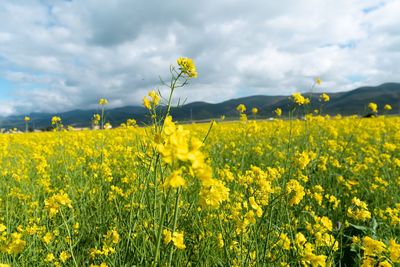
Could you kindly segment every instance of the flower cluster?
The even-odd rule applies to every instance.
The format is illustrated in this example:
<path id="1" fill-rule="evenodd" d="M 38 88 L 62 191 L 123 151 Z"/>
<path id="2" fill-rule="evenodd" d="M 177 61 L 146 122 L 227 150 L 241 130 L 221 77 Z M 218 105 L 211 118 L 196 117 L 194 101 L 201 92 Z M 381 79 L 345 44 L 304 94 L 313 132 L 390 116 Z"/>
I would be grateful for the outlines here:
<path id="1" fill-rule="evenodd" d="M 159 94 L 155 91 L 154 90 L 150 92 L 149 91 L 148 95 L 150 98 L 149 100 L 149 98 L 145 96 L 143 99 L 143 104 L 147 109 L 151 110 L 158 106 L 159 102 L 160 102 L 160 98 Z"/>
<path id="2" fill-rule="evenodd" d="M 181 57 L 177 59 L 177 64 L 178 64 L 181 71 L 181 72 L 189 78 L 196 78 L 198 74 L 197 75 L 196 67 L 192 59 L 185 57 Z"/>
<path id="3" fill-rule="evenodd" d="M 371 112 L 376 113 L 378 112 L 378 105 L 375 103 L 372 102 L 368 104 L 368 108 L 369 108 Z"/>
<path id="4" fill-rule="evenodd" d="M 46 208 L 48 212 L 50 217 L 52 217 L 59 213 L 61 207 L 65 206 L 69 208 L 72 208 L 72 203 L 69 197 L 66 193 L 61 190 L 59 193 L 52 196 L 45 200 L 45 208 Z"/>
<path id="5" fill-rule="evenodd" d="M 302 105 L 306 105 L 310 103 L 310 99 L 305 97 L 298 92 L 294 93 L 293 92 L 292 96 L 291 96 L 295 104 L 300 105 L 298 106 Z"/>

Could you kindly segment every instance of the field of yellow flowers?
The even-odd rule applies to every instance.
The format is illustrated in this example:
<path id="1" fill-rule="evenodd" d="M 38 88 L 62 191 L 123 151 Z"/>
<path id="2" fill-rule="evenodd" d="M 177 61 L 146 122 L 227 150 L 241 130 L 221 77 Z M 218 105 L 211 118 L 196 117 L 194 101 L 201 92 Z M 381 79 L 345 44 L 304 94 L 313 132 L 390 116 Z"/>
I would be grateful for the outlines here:
<path id="1" fill-rule="evenodd" d="M 143 101 L 153 119 L 153 125 L 140 128 L 129 124 L 113 130 L 83 131 L 78 132 L 62 130 L 60 118 L 54 118 L 55 132 L 0 135 L 0 266 L 270 266 L 400 266 L 400 118 L 382 116 L 373 118 L 337 117 L 306 115 L 305 119 L 258 121 L 247 119 L 245 106 L 238 107 L 240 121 L 178 126 L 168 114 L 173 91 L 198 75 L 190 59 L 181 58 L 178 62 L 179 68 L 173 69 L 166 114 L 160 115 L 157 107 L 162 99 L 157 92 L 151 92 Z M 300 106 L 306 105 L 309 100 L 298 94 L 292 99 Z"/>

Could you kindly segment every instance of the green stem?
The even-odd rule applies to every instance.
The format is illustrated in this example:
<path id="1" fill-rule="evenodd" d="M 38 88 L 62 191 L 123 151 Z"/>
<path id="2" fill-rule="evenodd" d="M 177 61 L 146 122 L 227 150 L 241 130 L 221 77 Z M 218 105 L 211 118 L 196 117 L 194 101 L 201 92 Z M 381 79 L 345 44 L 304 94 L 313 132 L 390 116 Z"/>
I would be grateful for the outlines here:
<path id="1" fill-rule="evenodd" d="M 177 190 L 175 202 L 174 217 L 173 225 L 172 230 L 172 235 L 173 235 L 176 229 L 178 214 L 179 210 L 179 206 L 180 192 L 181 188 L 179 187 Z M 171 266 L 172 258 L 174 249 L 172 246 L 170 251 L 169 258 L 168 266 Z"/>
<path id="2" fill-rule="evenodd" d="M 225 241 L 223 238 L 224 244 L 224 251 L 226 260 L 225 264 L 229 264 L 231 262 L 229 253 L 227 247 L 226 243 L 226 239 L 225 237 Z M 221 233 L 221 235 L 223 231 L 224 232 L 223 226 L 222 225 L 221 218 L 222 217 L 218 216 L 219 221 L 219 225 Z M 226 233 L 224 233 L 225 235 L 226 236 Z"/>
<path id="3" fill-rule="evenodd" d="M 125 263 L 127 258 L 130 247 L 131 237 L 132 239 L 131 234 L 135 231 L 138 220 L 135 220 L 134 224 L 133 222 L 133 208 L 134 196 L 136 196 L 132 193 L 130 201 L 129 222 L 128 240 L 126 248 L 125 259 Z M 139 207 L 136 211 L 135 218 L 138 218 L 140 211 L 141 211 L 140 206 L 143 203 L 145 195 L 146 190 L 142 190 L 139 200 Z M 153 158 L 152 158 L 150 163 L 149 168 L 148 174 L 145 181 L 143 181 L 146 185 L 147 187 L 149 178 L 150 177 Z M 139 185 L 143 183 L 139 179 Z M 156 162 L 158 161 L 158 157 L 157 156 Z"/>
<path id="4" fill-rule="evenodd" d="M 203 144 L 204 144 L 208 137 L 214 124 L 214 121 L 211 121 L 211 123 L 207 133 L 203 140 Z"/>
<path id="5" fill-rule="evenodd" d="M 104 106 L 102 106 L 101 121 L 101 129 L 104 129 Z"/>
<path id="6" fill-rule="evenodd" d="M 168 190 L 166 198 L 164 202 L 164 209 L 162 210 L 161 219 L 157 234 L 156 245 L 155 257 L 153 262 L 153 266 L 157 266 L 159 256 L 160 252 L 161 238 L 162 231 L 163 229 L 166 212 L 167 209 L 170 192 L 170 190 Z"/>
<path id="7" fill-rule="evenodd" d="M 153 213 L 153 217 L 155 221 L 157 217 L 157 209 L 158 199 L 157 197 L 158 193 L 158 189 L 157 172 L 157 168 L 160 164 L 159 165 L 160 154 L 157 154 L 157 155 L 154 166 L 154 181 L 153 179 L 154 187 L 154 200 Z M 161 169 L 160 172 L 160 177 L 162 173 L 161 174 Z"/>
<path id="8" fill-rule="evenodd" d="M 171 81 L 170 90 L 171 90 L 170 93 L 168 101 L 167 111 L 165 117 L 169 116 L 171 107 L 172 96 L 177 82 L 182 75 L 182 72 L 180 72 L 176 78 Z"/>
<path id="9" fill-rule="evenodd" d="M 78 267 L 78 265 L 75 258 L 73 251 L 72 242 L 72 236 L 67 223 L 65 218 L 61 209 L 60 208 L 60 213 L 62 217 L 63 221 L 67 231 L 69 239 L 69 245 L 71 256 L 73 260 L 75 266 Z"/>

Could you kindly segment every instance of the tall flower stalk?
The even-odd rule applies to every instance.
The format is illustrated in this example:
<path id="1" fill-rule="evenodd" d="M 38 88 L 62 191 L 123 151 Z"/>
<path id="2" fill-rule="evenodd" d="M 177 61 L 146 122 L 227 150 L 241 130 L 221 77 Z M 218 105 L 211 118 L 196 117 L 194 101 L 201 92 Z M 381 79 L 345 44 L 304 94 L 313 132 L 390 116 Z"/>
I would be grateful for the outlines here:
<path id="1" fill-rule="evenodd" d="M 100 121 L 101 125 L 100 128 L 103 129 L 104 129 L 105 121 L 105 116 L 104 118 L 105 111 L 105 107 L 108 103 L 108 100 L 104 98 L 101 98 L 98 103 L 101 107 L 101 116 Z"/>
<path id="2" fill-rule="evenodd" d="M 164 257 L 160 256 L 162 238 L 169 251 L 167 258 L 167 266 L 172 266 L 175 249 L 182 250 L 186 248 L 184 241 L 184 232 L 179 230 L 179 213 L 181 196 L 188 185 L 187 179 L 194 177 L 198 178 L 200 203 L 204 206 L 215 208 L 228 198 L 229 191 L 221 181 L 213 178 L 212 168 L 206 163 L 205 158 L 200 149 L 203 145 L 202 141 L 190 135 L 190 132 L 175 124 L 172 119 L 171 114 L 173 95 L 176 89 L 186 86 L 190 79 L 197 77 L 197 71 L 192 59 L 186 58 L 179 58 L 176 66 L 170 66 L 171 79 L 168 83 L 162 81 L 162 85 L 168 88 L 168 96 L 165 107 L 157 108 L 162 97 L 154 91 L 149 92 L 147 96 L 143 98 L 143 105 L 149 110 L 153 124 L 153 139 L 156 143 L 153 152 L 156 159 L 152 168 L 154 172 L 152 181 L 154 190 L 154 215 L 158 209 L 160 214 L 154 217 L 154 225 L 157 225 L 155 242 L 153 266 L 164 265 Z M 171 199 L 175 191 L 175 202 Z"/>
<path id="3" fill-rule="evenodd" d="M 25 132 L 27 133 L 29 130 L 29 123 L 31 119 L 29 118 L 31 117 L 26 116 L 24 117 L 25 127 Z"/>
<path id="4" fill-rule="evenodd" d="M 170 72 L 171 76 L 169 84 L 162 80 L 162 84 L 169 89 L 169 95 L 167 101 L 165 114 L 161 115 L 157 113 L 157 107 L 160 101 L 160 96 L 155 91 L 151 91 L 148 96 L 143 98 L 143 105 L 149 110 L 155 129 L 155 136 L 161 136 L 164 130 L 166 123 L 162 124 L 162 126 L 158 127 L 160 122 L 164 122 L 170 117 L 173 95 L 175 89 L 186 86 L 188 83 L 189 79 L 198 77 L 195 65 L 192 59 L 180 57 L 177 61 L 178 67 L 174 66 L 170 66 Z M 162 231 L 164 227 L 166 211 L 170 196 L 171 189 L 169 188 L 163 198 L 164 209 L 161 207 L 162 211 L 156 238 L 155 259 L 154 257 L 153 266 L 157 266 L 159 260 L 160 248 L 162 236 Z M 176 228 L 179 205 L 180 192 L 180 186 L 177 187 L 176 194 L 176 200 L 174 210 L 174 221 L 172 229 L 173 229 L 172 234 L 174 234 Z M 156 199 L 158 197 L 157 186 L 158 183 L 156 175 L 154 180 L 155 190 L 154 195 Z M 171 264 L 173 251 L 171 247 L 168 264 L 170 266 Z M 162 164 L 158 159 L 154 164 Z M 156 206 L 158 202 L 155 198 L 154 202 Z M 159 159 L 161 155 L 159 153 L 156 158 Z M 176 187 L 174 184 L 172 187 Z"/>

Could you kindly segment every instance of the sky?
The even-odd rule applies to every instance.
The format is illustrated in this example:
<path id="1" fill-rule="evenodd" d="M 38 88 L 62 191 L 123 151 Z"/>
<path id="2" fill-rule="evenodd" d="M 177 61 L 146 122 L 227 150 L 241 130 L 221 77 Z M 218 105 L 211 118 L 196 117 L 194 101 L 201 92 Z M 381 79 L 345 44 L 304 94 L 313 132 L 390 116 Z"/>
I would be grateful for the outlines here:
<path id="1" fill-rule="evenodd" d="M 374 0 L 245 0 L 206 0 L 202 1 L 154 0 L 12 0 L 0 0 L 0 115 L 25 114 L 33 112 L 48 112 L 53 113 L 77 109 L 96 108 L 98 99 L 107 97 L 111 107 L 141 104 L 142 97 L 150 90 L 159 89 L 164 93 L 159 77 L 169 80 L 169 66 L 176 63 L 176 59 L 181 56 L 193 58 L 198 70 L 198 78 L 191 80 L 189 85 L 176 91 L 176 96 L 189 102 L 204 101 L 215 103 L 238 97 L 261 94 L 266 95 L 282 95 L 308 91 L 316 77 L 320 77 L 323 82 L 317 91 L 326 92 L 344 91 L 367 85 L 377 85 L 387 82 L 400 82 L 400 0 L 378 1 Z"/>

